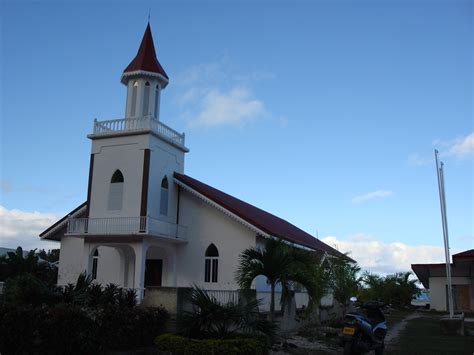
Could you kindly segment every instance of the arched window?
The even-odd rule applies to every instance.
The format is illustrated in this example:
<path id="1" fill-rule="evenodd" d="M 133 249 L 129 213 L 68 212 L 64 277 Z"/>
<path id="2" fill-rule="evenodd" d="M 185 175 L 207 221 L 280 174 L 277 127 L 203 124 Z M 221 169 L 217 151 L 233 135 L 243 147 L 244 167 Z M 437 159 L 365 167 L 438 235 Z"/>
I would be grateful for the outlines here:
<path id="1" fill-rule="evenodd" d="M 116 170 L 112 176 L 110 183 L 109 193 L 108 206 L 108 210 L 122 210 L 123 191 L 124 179 L 122 172 L 120 170 Z"/>
<path id="2" fill-rule="evenodd" d="M 147 82 L 145 84 L 144 96 L 143 109 L 143 116 L 149 116 L 150 114 L 149 110 L 150 94 L 150 84 L 151 83 Z"/>
<path id="3" fill-rule="evenodd" d="M 160 88 L 158 84 L 155 89 L 155 99 L 154 112 L 154 116 L 157 120 L 159 117 L 159 110 L 160 92 Z"/>
<path id="4" fill-rule="evenodd" d="M 133 118 L 136 114 L 137 99 L 138 87 L 138 82 L 136 81 L 133 83 L 132 90 L 131 107 L 130 114 Z"/>
<path id="5" fill-rule="evenodd" d="M 168 211 L 168 180 L 166 176 L 162 179 L 161 185 L 160 200 L 160 214 L 166 216 Z"/>
<path id="6" fill-rule="evenodd" d="M 98 264 L 99 254 L 97 249 L 96 249 L 93 255 L 92 264 L 92 278 L 94 281 L 97 277 L 97 272 Z"/>
<path id="7" fill-rule="evenodd" d="M 210 244 L 206 250 L 205 255 L 205 282 L 209 282 L 216 283 L 218 282 L 218 260 L 219 254 L 217 249 L 214 244 Z"/>

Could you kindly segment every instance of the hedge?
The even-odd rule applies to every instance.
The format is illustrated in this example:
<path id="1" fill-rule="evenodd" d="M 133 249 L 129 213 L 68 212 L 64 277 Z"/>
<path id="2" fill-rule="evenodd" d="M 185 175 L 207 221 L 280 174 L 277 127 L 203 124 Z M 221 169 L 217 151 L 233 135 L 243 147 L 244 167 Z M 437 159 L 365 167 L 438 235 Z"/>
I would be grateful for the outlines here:
<path id="1" fill-rule="evenodd" d="M 268 343 L 266 337 L 245 337 L 229 339 L 193 339 L 171 334 L 162 334 L 155 339 L 155 343 L 159 351 L 163 351 L 170 352 L 174 355 L 202 355 L 215 354 L 238 355 L 242 354 L 255 355 L 262 355 L 268 353 Z"/>
<path id="2" fill-rule="evenodd" d="M 12 305 L 0 304 L 0 354 L 46 353 L 51 354 L 92 354 L 114 349 L 129 349 L 152 345 L 155 337 L 162 332 L 169 317 L 167 312 L 160 308 L 127 308 L 116 306 L 95 309 L 82 307 L 70 304 L 61 304 L 53 306 Z"/>

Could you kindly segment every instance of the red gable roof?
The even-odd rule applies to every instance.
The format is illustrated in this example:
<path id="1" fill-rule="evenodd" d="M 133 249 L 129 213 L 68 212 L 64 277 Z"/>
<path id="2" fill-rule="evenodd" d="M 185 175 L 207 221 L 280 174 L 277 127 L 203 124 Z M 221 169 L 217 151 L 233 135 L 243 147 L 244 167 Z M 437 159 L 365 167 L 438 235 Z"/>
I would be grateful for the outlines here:
<path id="1" fill-rule="evenodd" d="M 175 172 L 174 177 L 179 181 L 241 218 L 264 232 L 272 236 L 280 237 L 289 241 L 317 250 L 323 251 L 336 256 L 345 257 L 342 253 L 324 243 L 290 223 L 276 216 L 243 201 L 225 193 L 186 175 L 180 174 Z"/>
<path id="2" fill-rule="evenodd" d="M 463 257 L 469 258 L 474 257 L 474 249 L 469 249 L 471 250 L 466 250 L 466 251 L 455 254 L 453 254 L 453 258 L 465 258 Z"/>
<path id="3" fill-rule="evenodd" d="M 123 73 L 127 73 L 135 71 L 146 71 L 155 73 L 160 74 L 167 79 L 169 79 L 166 73 L 160 64 L 156 56 L 153 39 L 151 30 L 149 22 L 144 34 L 138 51 L 136 56 L 126 68 Z"/>

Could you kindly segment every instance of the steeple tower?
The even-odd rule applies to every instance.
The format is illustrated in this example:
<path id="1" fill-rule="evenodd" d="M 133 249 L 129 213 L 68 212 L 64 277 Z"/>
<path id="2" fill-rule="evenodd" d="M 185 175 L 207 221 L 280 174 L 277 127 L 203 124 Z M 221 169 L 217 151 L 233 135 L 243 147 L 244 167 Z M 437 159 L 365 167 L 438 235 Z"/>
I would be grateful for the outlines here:
<path id="1" fill-rule="evenodd" d="M 165 88 L 169 81 L 168 76 L 157 59 L 151 30 L 150 23 L 148 23 L 136 56 L 125 69 L 121 77 L 121 82 L 127 86 L 126 118 L 151 117 L 159 120 L 159 114 L 161 90 Z"/>

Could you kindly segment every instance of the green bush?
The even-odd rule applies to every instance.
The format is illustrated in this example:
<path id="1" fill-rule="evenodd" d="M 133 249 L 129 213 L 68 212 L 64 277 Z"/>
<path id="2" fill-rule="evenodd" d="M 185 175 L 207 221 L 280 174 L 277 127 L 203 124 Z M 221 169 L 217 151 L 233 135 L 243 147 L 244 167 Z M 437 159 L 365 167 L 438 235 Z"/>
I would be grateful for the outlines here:
<path id="1" fill-rule="evenodd" d="M 129 349 L 152 345 L 155 337 L 162 332 L 169 317 L 167 312 L 160 308 L 125 308 L 117 306 L 111 306 L 100 309 L 85 308 L 72 304 L 60 304 L 53 307 L 47 306 L 0 304 L 0 354 L 29 353 L 66 354 L 88 354 L 97 353 L 103 350 L 121 349 Z"/>
<path id="2" fill-rule="evenodd" d="M 45 317 L 39 330 L 39 335 L 41 342 L 41 350 L 51 354 L 84 354 L 97 352 L 100 346 L 100 338 L 97 337 L 97 332 L 98 326 L 84 310 L 77 306 L 64 304 L 61 304 L 55 307 L 49 309 L 45 313 Z"/>
<path id="3" fill-rule="evenodd" d="M 164 334 L 159 336 L 155 339 L 155 343 L 159 351 L 169 351 L 173 353 L 173 355 L 186 355 L 190 354 L 195 355 L 220 354 L 232 355 L 249 354 L 262 355 L 267 353 L 268 344 L 265 337 L 257 337 L 253 338 L 249 337 L 245 337 L 230 339 L 193 339 L 171 334 Z"/>
<path id="4" fill-rule="evenodd" d="M 29 273 L 25 273 L 5 281 L 4 289 L 1 298 L 2 302 L 13 305 L 35 305 L 50 304 L 56 302 L 59 296 L 54 293 L 52 289 L 36 277 Z"/>
<path id="5" fill-rule="evenodd" d="M 38 335 L 38 331 L 41 327 L 42 321 L 45 316 L 45 309 L 41 307 L 34 307 L 31 305 L 16 305 L 4 304 L 0 306 L 0 354 L 14 354 L 33 353 L 39 346 L 40 339 Z"/>
<path id="6" fill-rule="evenodd" d="M 96 322 L 98 325 L 98 337 L 101 341 L 104 348 L 111 349 L 128 349 L 136 347 L 152 345 L 155 337 L 163 331 L 166 323 L 169 318 L 168 312 L 161 308 L 142 308 L 138 307 L 132 308 L 127 308 L 116 306 L 108 306 L 98 311 L 96 315 Z"/>

